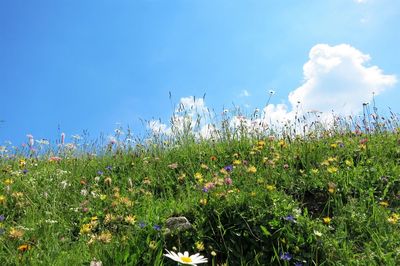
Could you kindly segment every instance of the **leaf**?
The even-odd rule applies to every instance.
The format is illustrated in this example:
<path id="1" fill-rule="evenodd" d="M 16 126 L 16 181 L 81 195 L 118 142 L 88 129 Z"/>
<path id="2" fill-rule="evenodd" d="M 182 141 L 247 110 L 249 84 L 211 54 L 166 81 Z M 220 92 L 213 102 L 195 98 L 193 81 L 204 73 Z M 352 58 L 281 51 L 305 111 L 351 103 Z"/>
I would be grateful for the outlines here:
<path id="1" fill-rule="evenodd" d="M 265 236 L 267 236 L 268 237 L 273 235 L 266 229 L 267 228 L 261 225 L 260 227 Z"/>

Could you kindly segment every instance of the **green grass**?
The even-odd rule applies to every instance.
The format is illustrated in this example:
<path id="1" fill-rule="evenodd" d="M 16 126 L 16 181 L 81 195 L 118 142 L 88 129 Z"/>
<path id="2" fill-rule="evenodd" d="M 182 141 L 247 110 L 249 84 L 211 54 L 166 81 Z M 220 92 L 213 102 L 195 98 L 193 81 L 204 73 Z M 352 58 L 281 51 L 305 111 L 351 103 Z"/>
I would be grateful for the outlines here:
<path id="1" fill-rule="evenodd" d="M 292 265 L 298 263 L 305 265 L 400 265 L 400 133 L 394 130 L 377 130 L 372 133 L 354 133 L 347 129 L 339 130 L 335 129 L 298 137 L 281 134 L 271 137 L 267 135 L 226 134 L 217 140 L 200 140 L 185 134 L 175 141 L 157 138 L 146 144 L 123 148 L 108 146 L 97 156 L 86 153 L 74 154 L 53 149 L 41 154 L 29 154 L 21 150 L 0 159 L 0 215 L 4 215 L 0 227 L 0 265 L 89 265 L 95 258 L 105 265 L 177 265 L 163 255 L 166 249 L 199 253 L 208 258 L 210 265 Z M 185 216 L 193 226 L 190 230 L 166 232 L 165 221 L 172 216 Z M 49 161 L 53 154 L 59 154 L 61 161 Z M 285 253 L 290 254 L 291 260 L 283 260 Z"/>

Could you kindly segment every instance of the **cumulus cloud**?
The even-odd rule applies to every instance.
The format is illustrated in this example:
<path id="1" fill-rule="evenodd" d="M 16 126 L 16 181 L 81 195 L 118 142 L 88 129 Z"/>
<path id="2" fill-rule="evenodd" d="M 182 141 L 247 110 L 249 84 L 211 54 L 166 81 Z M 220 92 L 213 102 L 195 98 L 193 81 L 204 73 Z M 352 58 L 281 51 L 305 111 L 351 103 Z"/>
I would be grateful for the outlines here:
<path id="1" fill-rule="evenodd" d="M 359 113 L 362 109 L 362 103 L 372 101 L 373 95 L 379 95 L 398 81 L 394 75 L 385 75 L 379 67 L 367 65 L 371 58 L 366 54 L 347 44 L 342 44 L 334 46 L 330 46 L 326 44 L 317 44 L 310 50 L 309 59 L 303 66 L 304 81 L 302 85 L 290 93 L 288 97 L 290 107 L 281 104 L 277 105 L 270 104 L 264 108 L 266 115 L 271 121 L 293 119 L 295 112 L 302 113 L 310 111 L 317 111 L 323 113 L 329 113 L 333 111 L 337 114 L 345 116 Z"/>
<path id="2" fill-rule="evenodd" d="M 318 114 L 322 121 L 330 121 L 332 110 L 336 115 L 345 116 L 359 114 L 363 108 L 363 103 L 371 101 L 373 96 L 377 96 L 398 82 L 395 75 L 385 75 L 380 67 L 367 65 L 372 57 L 347 44 L 332 46 L 325 44 L 317 44 L 309 51 L 309 60 L 303 65 L 303 83 L 297 88 L 289 93 L 288 98 L 289 104 L 268 104 L 256 118 L 247 118 L 239 115 L 230 117 L 229 124 L 231 128 L 245 128 L 249 131 L 254 132 L 261 131 L 266 128 L 275 128 L 282 124 L 292 121 L 298 116 L 309 114 Z M 190 128 L 198 137 L 209 138 L 217 135 L 219 129 L 209 122 L 214 118 L 206 106 L 203 98 L 183 97 L 180 101 L 171 119 L 171 125 L 167 126 L 159 121 L 150 121 L 148 128 L 155 134 L 174 135 Z M 245 90 L 241 92 L 244 96 L 249 93 Z M 274 93 L 270 91 L 270 96 Z"/>

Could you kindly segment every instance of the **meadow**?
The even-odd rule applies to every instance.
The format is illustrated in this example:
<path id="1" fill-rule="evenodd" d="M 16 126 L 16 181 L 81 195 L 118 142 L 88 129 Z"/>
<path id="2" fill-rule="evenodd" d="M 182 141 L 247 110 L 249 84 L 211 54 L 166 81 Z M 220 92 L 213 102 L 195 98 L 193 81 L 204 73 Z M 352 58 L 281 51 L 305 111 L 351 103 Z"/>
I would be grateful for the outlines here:
<path id="1" fill-rule="evenodd" d="M 279 129 L 262 130 L 251 133 L 243 126 L 232 128 L 223 120 L 218 124 L 219 134 L 217 138 L 201 138 L 191 133 L 194 126 L 172 137 L 154 134 L 144 141 L 137 141 L 127 145 L 126 136 L 123 140 L 119 130 L 115 139 L 102 145 L 76 138 L 74 143 L 59 142 L 56 146 L 32 142 L 20 148 L 2 146 L 0 162 L 0 265 L 174 265 L 178 263 L 163 255 L 168 251 L 198 253 L 208 259 L 210 265 L 400 265 L 400 133 L 397 117 L 383 119 L 369 114 L 358 121 L 338 120 L 328 127 L 319 127 L 299 133 L 297 124 L 286 125 Z M 175 224 L 171 223 L 171 217 L 180 217 Z"/>

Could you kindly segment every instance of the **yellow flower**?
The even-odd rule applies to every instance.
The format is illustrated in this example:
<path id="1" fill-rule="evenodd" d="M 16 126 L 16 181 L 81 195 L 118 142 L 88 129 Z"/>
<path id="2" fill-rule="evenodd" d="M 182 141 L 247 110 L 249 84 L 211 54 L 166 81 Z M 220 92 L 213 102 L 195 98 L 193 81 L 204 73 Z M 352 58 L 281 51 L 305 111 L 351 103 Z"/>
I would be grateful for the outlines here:
<path id="1" fill-rule="evenodd" d="M 265 146 L 265 141 L 261 140 L 259 141 L 258 141 L 257 145 L 262 147 Z"/>
<path id="2" fill-rule="evenodd" d="M 207 199 L 203 198 L 201 199 L 199 200 L 201 201 L 199 201 L 201 205 L 205 206 L 207 203 Z"/>
<path id="3" fill-rule="evenodd" d="M 205 164 L 201 164 L 201 168 L 204 169 L 208 170 L 210 168 Z"/>
<path id="4" fill-rule="evenodd" d="M 9 236 L 10 238 L 15 239 L 21 239 L 23 236 L 25 232 L 23 230 L 17 229 L 13 227 L 10 229 Z"/>
<path id="5" fill-rule="evenodd" d="M 110 232 L 106 231 L 104 232 L 103 232 L 96 238 L 101 242 L 106 243 L 110 243 L 112 239 L 112 234 Z"/>
<path id="6" fill-rule="evenodd" d="M 337 172 L 338 170 L 338 168 L 333 166 L 330 167 L 329 168 L 328 166 L 327 171 L 332 174 Z"/>
<path id="7" fill-rule="evenodd" d="M 104 201 L 107 197 L 107 195 L 103 194 L 100 195 L 100 200 Z"/>
<path id="8" fill-rule="evenodd" d="M 203 175 L 200 173 L 198 172 L 194 174 L 194 176 L 197 181 L 201 183 L 203 180 Z"/>
<path id="9" fill-rule="evenodd" d="M 316 174 L 320 171 L 319 170 L 315 168 L 313 168 L 312 170 L 311 168 L 311 173 Z"/>
<path id="10" fill-rule="evenodd" d="M 157 242 L 153 240 L 154 241 L 150 241 L 149 244 L 149 248 L 153 250 L 155 250 L 157 247 Z"/>
<path id="11" fill-rule="evenodd" d="M 330 147 L 335 149 L 336 147 L 337 149 L 337 145 L 338 144 L 334 143 L 330 145 Z"/>
<path id="12" fill-rule="evenodd" d="M 80 230 L 80 233 L 81 235 L 90 233 L 92 229 L 92 224 L 88 223 L 89 224 L 83 224 Z"/>
<path id="13" fill-rule="evenodd" d="M 241 163 L 241 161 L 239 160 L 234 160 L 233 163 L 233 165 L 240 165 Z"/>
<path id="14" fill-rule="evenodd" d="M 388 207 L 389 205 L 390 204 L 386 201 L 381 201 L 379 204 L 384 207 Z"/>
<path id="15" fill-rule="evenodd" d="M 257 168 L 254 166 L 250 166 L 249 168 L 248 166 L 247 172 L 250 173 L 256 173 L 257 172 Z"/>
<path id="16" fill-rule="evenodd" d="M 255 195 L 256 197 L 256 191 L 255 193 L 254 191 L 249 194 L 254 197 Z"/>
<path id="17" fill-rule="evenodd" d="M 136 221 L 136 217 L 132 215 L 129 215 L 125 217 L 124 220 L 126 223 L 133 225 Z"/>
<path id="18" fill-rule="evenodd" d="M 198 241 L 194 244 L 196 245 L 196 249 L 199 251 L 203 251 L 205 248 L 204 247 L 204 243 L 200 241 Z"/>
<path id="19" fill-rule="evenodd" d="M 346 161 L 345 159 L 345 164 L 350 167 L 354 166 L 354 164 L 352 160 L 347 159 Z"/>
<path id="20" fill-rule="evenodd" d="M 5 203 L 6 199 L 4 195 L 0 195 L 0 204 L 1 204 Z"/>
<path id="21" fill-rule="evenodd" d="M 335 157 L 331 157 L 327 158 L 327 161 L 329 162 L 333 162 L 337 161 L 337 158 Z"/>
<path id="22" fill-rule="evenodd" d="M 268 184 L 270 185 L 266 185 L 266 188 L 268 191 L 272 191 L 276 189 L 275 185 L 274 185 Z"/>
<path id="23" fill-rule="evenodd" d="M 283 148 L 287 147 L 287 145 L 285 141 L 284 140 L 280 140 L 278 143 L 279 146 Z"/>
<path id="24" fill-rule="evenodd" d="M 13 180 L 9 178 L 4 180 L 4 184 L 7 186 L 12 184 L 13 182 Z"/>
<path id="25" fill-rule="evenodd" d="M 25 159 L 20 159 L 19 161 L 19 165 L 21 168 L 26 166 L 26 164 L 27 164 Z"/>
<path id="26" fill-rule="evenodd" d="M 325 217 L 324 216 L 323 221 L 325 224 L 329 224 L 331 222 L 331 218 L 329 217 Z"/>
<path id="27" fill-rule="evenodd" d="M 336 192 L 336 184 L 332 183 L 329 183 L 328 186 L 328 192 L 332 194 Z"/>

